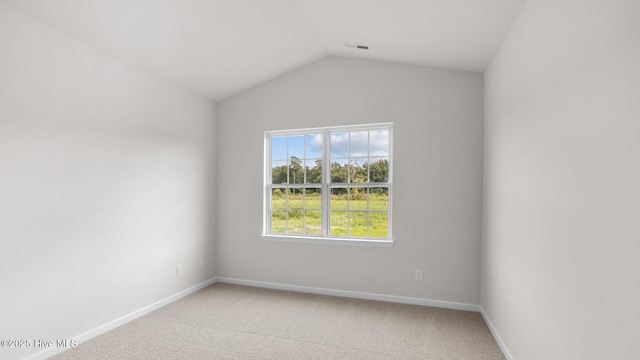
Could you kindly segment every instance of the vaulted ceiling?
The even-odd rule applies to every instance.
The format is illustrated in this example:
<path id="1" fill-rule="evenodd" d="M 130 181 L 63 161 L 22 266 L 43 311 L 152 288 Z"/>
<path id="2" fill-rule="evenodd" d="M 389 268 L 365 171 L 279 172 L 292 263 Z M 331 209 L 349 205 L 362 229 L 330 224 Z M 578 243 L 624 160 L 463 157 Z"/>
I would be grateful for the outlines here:
<path id="1" fill-rule="evenodd" d="M 526 0 L 0 0 L 0 4 L 8 6 L 181 86 L 213 100 L 220 100 L 284 73 L 328 55 L 380 60 L 481 72 L 485 69 Z M 355 44 L 367 45 L 369 50 L 356 48 Z"/>

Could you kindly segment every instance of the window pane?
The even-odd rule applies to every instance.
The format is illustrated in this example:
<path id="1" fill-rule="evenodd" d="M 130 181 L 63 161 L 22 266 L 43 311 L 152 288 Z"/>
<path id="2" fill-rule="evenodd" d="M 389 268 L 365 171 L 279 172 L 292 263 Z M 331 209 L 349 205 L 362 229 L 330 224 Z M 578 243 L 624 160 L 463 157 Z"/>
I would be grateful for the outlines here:
<path id="1" fill-rule="evenodd" d="M 272 161 L 272 183 L 275 184 L 287 183 L 288 166 L 286 161 Z"/>
<path id="2" fill-rule="evenodd" d="M 304 234 L 303 222 L 304 216 L 304 210 L 289 210 L 288 229 L 288 234 Z"/>
<path id="3" fill-rule="evenodd" d="M 368 144 L 369 138 L 368 140 L 369 132 L 367 131 L 360 131 L 356 132 L 350 132 L 350 157 L 368 157 Z"/>
<path id="4" fill-rule="evenodd" d="M 348 167 L 346 158 L 340 160 L 332 160 L 331 165 L 331 183 L 348 183 Z"/>
<path id="5" fill-rule="evenodd" d="M 288 136 L 289 145 L 288 143 L 289 149 L 289 158 L 293 158 L 304 159 L 304 149 L 305 151 L 304 143 L 305 138 L 303 134 L 299 136 Z"/>
<path id="6" fill-rule="evenodd" d="M 272 210 L 271 225 L 271 232 L 276 233 L 286 233 L 286 211 L 282 210 L 274 210 L 273 212 Z"/>
<path id="7" fill-rule="evenodd" d="M 350 162 L 350 168 L 349 166 L 350 176 L 350 182 L 357 183 L 362 183 L 367 182 L 367 158 L 353 158 Z"/>
<path id="8" fill-rule="evenodd" d="M 389 162 L 388 158 L 371 158 L 370 171 L 370 182 L 389 182 Z"/>
<path id="9" fill-rule="evenodd" d="M 322 183 L 322 159 L 312 159 L 310 160 L 306 160 L 305 163 L 306 179 L 306 183 Z"/>
<path id="10" fill-rule="evenodd" d="M 350 206 L 349 210 L 362 210 L 366 211 L 368 208 L 368 188 L 350 188 L 349 191 Z"/>
<path id="11" fill-rule="evenodd" d="M 388 212 L 369 212 L 370 220 L 370 235 L 368 236 L 379 238 L 388 238 Z"/>
<path id="12" fill-rule="evenodd" d="M 348 234 L 347 228 L 348 218 L 348 212 L 330 212 L 330 236 L 347 236 Z"/>
<path id="13" fill-rule="evenodd" d="M 389 203 L 388 190 L 387 188 L 369 188 L 370 193 L 369 210 L 381 210 L 388 211 L 389 207 Z"/>
<path id="14" fill-rule="evenodd" d="M 337 210 L 344 211 L 348 211 L 347 188 L 332 188 L 330 198 L 330 208 L 332 212 Z"/>
<path id="15" fill-rule="evenodd" d="M 290 191 L 288 203 L 289 209 L 303 209 L 303 197 L 304 199 L 303 189 L 297 188 L 292 188 L 288 190 Z"/>
<path id="16" fill-rule="evenodd" d="M 365 212 L 351 212 L 349 222 L 349 236 L 356 236 L 363 237 L 368 236 L 369 228 L 368 214 Z"/>
<path id="17" fill-rule="evenodd" d="M 389 130 L 375 130 L 370 132 L 369 156 L 382 157 L 389 157 Z"/>
<path id="18" fill-rule="evenodd" d="M 287 137 L 272 137 L 271 142 L 271 160 L 288 160 L 287 149 Z"/>
<path id="19" fill-rule="evenodd" d="M 348 147 L 348 133 L 331 133 L 330 149 L 331 157 L 334 158 L 345 158 L 349 156 Z"/>
<path id="20" fill-rule="evenodd" d="M 322 210 L 322 205 L 321 188 L 305 188 L 305 210 Z"/>
<path id="21" fill-rule="evenodd" d="M 305 211 L 305 232 L 308 234 L 317 235 L 321 235 L 322 233 L 321 225 L 322 217 L 321 211 Z"/>
<path id="22" fill-rule="evenodd" d="M 274 209 L 284 209 L 287 207 L 286 198 L 286 193 L 287 189 L 283 189 L 277 188 L 276 189 L 272 189 L 271 200 L 271 208 Z"/>
<path id="23" fill-rule="evenodd" d="M 305 159 L 316 158 L 323 158 L 322 144 L 323 145 L 322 141 L 323 135 L 321 134 L 311 134 L 306 136 L 306 154 Z"/>
<path id="24" fill-rule="evenodd" d="M 289 183 L 294 184 L 298 184 L 303 183 L 304 179 L 304 170 L 302 166 L 302 160 L 292 156 L 289 166 Z"/>

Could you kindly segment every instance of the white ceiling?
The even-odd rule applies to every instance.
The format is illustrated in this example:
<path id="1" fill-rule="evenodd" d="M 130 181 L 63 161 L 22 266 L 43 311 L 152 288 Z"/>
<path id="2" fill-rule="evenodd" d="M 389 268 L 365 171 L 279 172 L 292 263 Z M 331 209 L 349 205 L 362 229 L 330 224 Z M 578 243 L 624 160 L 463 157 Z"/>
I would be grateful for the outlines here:
<path id="1" fill-rule="evenodd" d="M 320 58 L 331 55 L 373 59 L 483 72 L 526 0 L 0 0 L 0 3 L 39 20 L 175 83 L 213 100 L 219 100 Z M 370 51 L 344 47 L 344 42 L 362 43 L 370 46 Z"/>

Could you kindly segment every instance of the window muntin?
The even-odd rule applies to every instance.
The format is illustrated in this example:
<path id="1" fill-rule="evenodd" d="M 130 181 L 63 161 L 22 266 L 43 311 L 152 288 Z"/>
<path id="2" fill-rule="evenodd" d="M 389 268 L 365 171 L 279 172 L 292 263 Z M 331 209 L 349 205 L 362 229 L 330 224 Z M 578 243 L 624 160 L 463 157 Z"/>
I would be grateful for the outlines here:
<path id="1" fill-rule="evenodd" d="M 391 159 L 392 125 L 387 123 L 346 127 L 266 132 L 265 137 L 266 170 L 265 175 L 265 211 L 264 234 L 332 239 L 391 240 Z"/>

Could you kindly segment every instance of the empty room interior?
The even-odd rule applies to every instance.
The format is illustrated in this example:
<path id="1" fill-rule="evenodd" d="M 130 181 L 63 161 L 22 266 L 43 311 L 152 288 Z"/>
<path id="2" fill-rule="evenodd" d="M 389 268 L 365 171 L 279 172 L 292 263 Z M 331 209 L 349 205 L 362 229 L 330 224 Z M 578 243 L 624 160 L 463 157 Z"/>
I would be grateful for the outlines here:
<path id="1" fill-rule="evenodd" d="M 0 0 L 0 359 L 152 359 L 453 359 L 562 360 L 639 359 L 640 275 L 640 0 Z"/>

